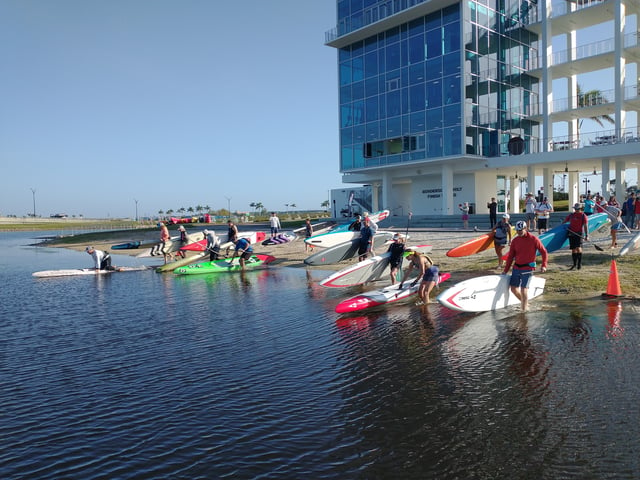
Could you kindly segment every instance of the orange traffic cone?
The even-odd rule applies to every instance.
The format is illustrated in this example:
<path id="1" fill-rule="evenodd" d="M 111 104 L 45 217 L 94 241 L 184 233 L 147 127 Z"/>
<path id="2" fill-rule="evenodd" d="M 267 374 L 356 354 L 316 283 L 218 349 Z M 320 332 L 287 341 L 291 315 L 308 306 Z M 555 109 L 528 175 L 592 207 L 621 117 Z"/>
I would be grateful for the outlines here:
<path id="1" fill-rule="evenodd" d="M 615 259 L 612 259 L 610 270 L 610 273 L 608 281 L 607 290 L 604 295 L 609 296 L 616 297 L 622 295 L 618 274 L 617 267 Z"/>

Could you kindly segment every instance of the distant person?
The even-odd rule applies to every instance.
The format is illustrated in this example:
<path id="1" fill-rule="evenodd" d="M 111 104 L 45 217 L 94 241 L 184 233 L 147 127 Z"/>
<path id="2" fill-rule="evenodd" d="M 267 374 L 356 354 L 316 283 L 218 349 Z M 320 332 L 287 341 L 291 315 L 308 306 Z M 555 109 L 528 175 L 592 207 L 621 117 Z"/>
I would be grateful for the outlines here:
<path id="1" fill-rule="evenodd" d="M 621 215 L 621 209 L 615 206 L 616 205 L 609 204 L 606 208 L 607 213 L 612 220 L 610 229 L 611 239 L 611 244 L 610 248 L 612 249 L 618 246 L 617 241 L 617 237 L 618 231 L 624 228 L 624 226 Z"/>
<path id="2" fill-rule="evenodd" d="M 362 227 L 362 223 L 361 216 L 358 214 L 355 215 L 355 220 L 349 225 L 348 230 L 353 231 L 360 231 Z"/>
<path id="3" fill-rule="evenodd" d="M 230 262 L 231 264 L 237 255 L 239 257 L 239 261 L 241 266 L 241 270 L 245 270 L 245 261 L 252 257 L 253 252 L 253 248 L 247 238 L 241 238 L 236 241 L 235 246 L 234 254 Z"/>
<path id="4" fill-rule="evenodd" d="M 408 279 L 414 267 L 419 271 L 417 278 L 410 284 L 413 286 L 420 282 L 418 293 L 419 300 L 416 304 L 426 304 L 430 303 L 429 297 L 430 293 L 438 282 L 439 278 L 439 270 L 430 257 L 408 247 L 406 250 L 412 252 L 407 258 L 410 262 L 404 278 Z M 404 280 L 400 285 L 401 290 L 403 288 Z"/>
<path id="5" fill-rule="evenodd" d="M 494 247 L 498 260 L 498 264 L 497 268 L 503 268 L 504 263 L 503 258 L 503 253 L 505 245 L 509 245 L 512 239 L 512 228 L 509 222 L 510 218 L 510 215 L 506 213 L 502 215 L 502 219 L 493 227 L 494 239 Z"/>
<path id="6" fill-rule="evenodd" d="M 568 231 L 569 246 L 571 250 L 573 265 L 568 269 L 573 270 L 574 268 L 581 269 L 582 257 L 582 248 L 583 240 L 588 240 L 588 219 L 585 213 L 582 211 L 583 207 L 579 202 L 574 205 L 574 212 L 569 215 L 565 218 L 565 223 L 569 222 L 567 233 Z"/>
<path id="7" fill-rule="evenodd" d="M 179 236 L 180 248 L 181 248 L 189 244 L 190 242 L 187 232 L 184 226 L 183 227 L 182 225 L 178 227 Z M 178 250 L 177 255 L 180 255 L 184 259 L 186 255 L 184 251 L 180 250 Z"/>
<path id="8" fill-rule="evenodd" d="M 398 273 L 401 269 L 405 251 L 406 244 L 404 234 L 396 233 L 393 237 L 393 241 L 389 246 L 387 251 L 390 253 L 389 260 L 391 284 L 395 284 Z"/>
<path id="9" fill-rule="evenodd" d="M 539 235 L 547 231 L 550 217 L 550 213 L 553 212 L 553 207 L 549 201 L 547 197 L 543 197 L 542 201 L 537 204 L 535 208 L 535 212 L 537 219 L 537 229 Z"/>
<path id="10" fill-rule="evenodd" d="M 209 252 L 209 260 L 214 261 L 219 259 L 220 245 L 220 240 L 213 230 L 205 229 L 203 232 L 207 241 L 205 251 Z"/>
<path id="11" fill-rule="evenodd" d="M 157 224 L 160 229 L 160 243 L 155 246 L 151 248 L 151 256 L 158 255 L 162 255 L 164 258 L 164 263 L 167 264 L 167 256 L 173 257 L 168 250 L 169 245 L 171 241 L 171 237 L 168 228 L 164 222 L 160 222 Z"/>
<path id="12" fill-rule="evenodd" d="M 373 231 L 370 225 L 370 221 L 369 217 L 365 217 L 363 221 L 363 225 L 360 231 L 359 249 L 358 250 L 359 257 L 359 261 L 365 260 L 371 251 L 373 243 Z"/>
<path id="13" fill-rule="evenodd" d="M 627 198 L 623 203 L 622 210 L 622 214 L 624 218 L 624 222 L 629 229 L 633 229 L 635 224 L 635 192 L 630 192 Z"/>
<path id="14" fill-rule="evenodd" d="M 95 248 L 91 246 L 87 246 L 85 250 L 89 255 L 91 255 L 94 261 L 94 266 L 95 270 L 105 270 L 112 271 L 116 269 L 111 265 L 111 258 L 108 252 L 94 249 Z"/>
<path id="15" fill-rule="evenodd" d="M 459 209 L 462 213 L 463 228 L 468 230 L 468 224 L 470 208 L 468 202 L 464 202 L 464 203 L 458 205 Z"/>
<path id="16" fill-rule="evenodd" d="M 227 242 L 231 242 L 235 244 L 238 239 L 238 230 L 236 225 L 230 220 L 226 223 L 228 224 L 227 241 Z M 228 257 L 229 253 L 230 247 L 228 247 L 226 251 L 226 254 Z"/>
<path id="17" fill-rule="evenodd" d="M 639 230 L 640 230 L 640 200 L 636 194 L 636 198 L 634 204 L 634 220 L 635 228 Z"/>
<path id="18" fill-rule="evenodd" d="M 527 226 L 527 231 L 532 231 L 535 227 L 535 210 L 537 203 L 531 192 L 526 194 L 525 203 L 525 219 Z"/>
<path id="19" fill-rule="evenodd" d="M 489 211 L 490 227 L 492 229 L 493 229 L 497 222 L 497 210 L 498 204 L 495 198 L 493 196 L 487 204 L 487 207 Z"/>
<path id="20" fill-rule="evenodd" d="M 305 221 L 305 226 L 304 224 L 305 232 L 305 239 L 307 239 L 313 236 L 313 227 L 311 223 L 309 218 L 308 217 Z M 314 247 L 313 245 L 306 242 L 304 242 L 305 246 L 305 252 L 313 252 Z"/>
<path id="21" fill-rule="evenodd" d="M 507 275 L 513 263 L 513 269 L 509 283 L 511 292 L 520 300 L 523 313 L 528 310 L 528 292 L 529 284 L 536 267 L 536 253 L 540 252 L 542 259 L 541 272 L 545 272 L 547 267 L 548 257 L 548 253 L 539 238 L 527 231 L 526 221 L 518 221 L 515 226 L 517 236 L 512 240 L 511 245 L 504 269 L 502 273 Z"/>
<path id="22" fill-rule="evenodd" d="M 589 193 L 585 198 L 584 203 L 584 207 L 583 207 L 585 215 L 589 216 L 593 214 L 594 212 L 596 203 L 593 198 Z"/>
<path id="23" fill-rule="evenodd" d="M 278 233 L 281 228 L 281 224 L 279 218 L 276 214 L 275 212 L 271 212 L 271 215 L 269 220 L 270 222 L 270 226 L 271 238 L 275 237 Z"/>

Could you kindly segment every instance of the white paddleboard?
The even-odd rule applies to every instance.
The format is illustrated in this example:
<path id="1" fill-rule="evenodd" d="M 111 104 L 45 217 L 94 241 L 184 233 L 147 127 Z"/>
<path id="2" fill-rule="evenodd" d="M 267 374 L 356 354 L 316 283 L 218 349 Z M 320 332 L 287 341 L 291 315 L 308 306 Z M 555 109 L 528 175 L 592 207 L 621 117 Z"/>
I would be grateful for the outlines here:
<path id="1" fill-rule="evenodd" d="M 437 300 L 443 305 L 451 309 L 464 312 L 481 312 L 501 309 L 513 305 L 519 305 L 520 301 L 510 291 L 509 285 L 510 275 L 489 275 L 470 279 L 458 283 L 438 295 Z M 531 300 L 541 295 L 547 279 L 535 275 L 530 279 L 528 297 Z"/>
<path id="2" fill-rule="evenodd" d="M 151 267 L 143 266 L 138 267 L 118 267 L 114 270 L 97 270 L 93 268 L 77 269 L 67 269 L 33 272 L 32 276 L 39 278 L 45 278 L 67 276 L 99 275 L 135 271 L 147 270 Z"/>
<path id="3" fill-rule="evenodd" d="M 336 272 L 319 282 L 319 285 L 326 287 L 340 288 L 353 286 L 377 280 L 390 271 L 389 266 L 390 252 L 386 252 L 369 258 Z M 433 247 L 430 245 L 421 245 L 412 247 L 422 253 L 430 253 Z"/>
<path id="4" fill-rule="evenodd" d="M 628 253 L 630 253 L 640 248 L 640 233 L 638 233 L 632 237 L 622 248 L 619 253 L 619 256 L 622 256 Z"/>
<path id="5" fill-rule="evenodd" d="M 347 223 L 339 226 L 325 233 L 321 233 L 310 237 L 304 240 L 306 243 L 315 247 L 328 248 L 347 242 L 359 237 L 360 235 L 359 231 L 351 231 L 347 229 L 351 223 Z M 377 223 L 387 218 L 389 214 L 389 210 L 384 210 L 373 214 L 369 214 L 368 217 L 373 221 Z"/>

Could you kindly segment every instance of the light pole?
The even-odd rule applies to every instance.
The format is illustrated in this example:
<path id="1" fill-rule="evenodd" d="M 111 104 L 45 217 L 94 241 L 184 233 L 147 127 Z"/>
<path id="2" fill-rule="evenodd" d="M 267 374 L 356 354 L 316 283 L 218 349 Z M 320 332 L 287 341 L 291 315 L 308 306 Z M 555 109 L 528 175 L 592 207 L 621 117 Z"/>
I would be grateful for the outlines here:
<path id="1" fill-rule="evenodd" d="M 134 199 L 135 205 L 135 221 L 138 222 L 138 200 L 136 199 Z"/>
<path id="2" fill-rule="evenodd" d="M 583 180 L 583 182 L 585 185 L 585 197 L 587 196 L 588 192 L 588 185 L 590 182 L 590 180 L 589 179 L 585 177 Z"/>
<path id="3" fill-rule="evenodd" d="M 228 206 L 228 220 L 230 220 L 230 213 L 231 213 L 230 209 L 230 205 L 231 197 L 227 197 L 225 196 L 226 200 L 227 198 Z"/>
<path id="4" fill-rule="evenodd" d="M 33 218 L 37 217 L 36 216 L 36 203 L 35 196 L 36 190 L 33 188 L 31 188 L 33 199 Z"/>

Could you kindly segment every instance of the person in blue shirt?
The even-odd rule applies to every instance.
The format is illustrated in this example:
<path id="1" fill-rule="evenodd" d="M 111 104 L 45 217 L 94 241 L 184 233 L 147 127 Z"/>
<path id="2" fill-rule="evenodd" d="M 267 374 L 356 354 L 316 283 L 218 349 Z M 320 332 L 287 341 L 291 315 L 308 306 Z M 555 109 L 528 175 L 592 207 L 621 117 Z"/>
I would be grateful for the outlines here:
<path id="1" fill-rule="evenodd" d="M 253 253 L 253 248 L 250 244 L 249 240 L 245 238 L 241 238 L 236 241 L 235 247 L 234 254 L 231 260 L 231 264 L 237 255 L 239 258 L 240 264 L 243 271 L 245 268 L 245 261 L 251 257 Z M 239 251 L 241 253 L 238 255 Z"/>
<path id="2" fill-rule="evenodd" d="M 358 254 L 359 254 L 359 261 L 365 260 L 372 248 L 373 240 L 374 233 L 370 225 L 370 219 L 367 217 L 365 217 L 363 226 L 360 230 L 360 238 Z"/>

